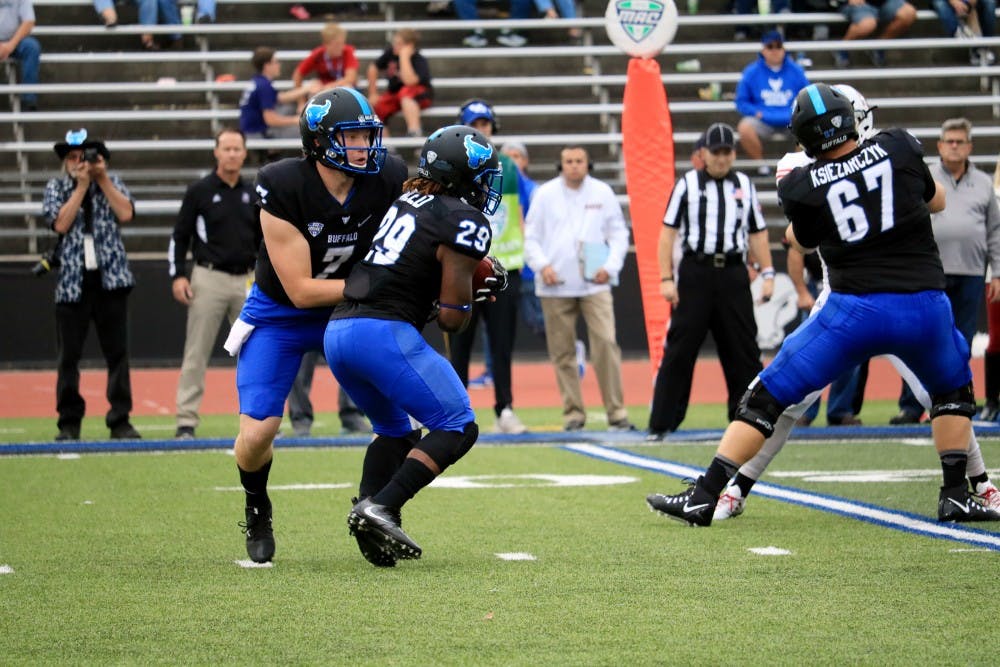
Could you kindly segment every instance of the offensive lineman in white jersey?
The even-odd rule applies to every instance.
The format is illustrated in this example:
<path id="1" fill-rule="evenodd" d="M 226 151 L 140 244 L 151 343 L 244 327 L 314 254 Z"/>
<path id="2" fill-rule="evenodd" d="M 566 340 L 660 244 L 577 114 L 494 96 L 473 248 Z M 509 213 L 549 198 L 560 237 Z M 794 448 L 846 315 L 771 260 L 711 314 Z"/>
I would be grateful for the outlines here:
<path id="1" fill-rule="evenodd" d="M 797 419 L 820 397 L 821 391 L 817 391 L 798 404 L 788 407 L 776 421 L 773 435 L 767 439 L 759 453 L 741 467 L 719 498 L 713 518 L 717 522 L 743 513 L 749 491 L 787 441 Z M 978 441 L 973 430 L 970 439 L 966 474 L 972 484 L 974 495 L 984 507 L 994 510 L 1000 520 L 1000 490 L 989 480 Z M 833 86 L 849 98 L 853 107 L 860 142 L 868 141 L 878 133 L 874 126 L 873 110 L 862 95 L 854 88 L 844 83 Z M 931 401 L 927 392 L 909 368 L 895 355 L 885 355 L 909 386 L 918 400 L 925 409 L 929 409 Z M 802 151 L 786 153 L 779 161 L 776 168 L 776 183 L 795 168 L 810 164 L 815 160 Z M 811 313 L 818 311 L 825 302 L 829 291 L 825 262 L 823 288 L 817 298 Z"/>

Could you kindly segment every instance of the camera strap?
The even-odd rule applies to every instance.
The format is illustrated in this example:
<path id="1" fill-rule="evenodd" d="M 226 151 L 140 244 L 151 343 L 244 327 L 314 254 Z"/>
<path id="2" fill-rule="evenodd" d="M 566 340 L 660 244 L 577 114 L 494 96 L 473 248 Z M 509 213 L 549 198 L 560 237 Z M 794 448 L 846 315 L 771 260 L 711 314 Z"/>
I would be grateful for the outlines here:
<path id="1" fill-rule="evenodd" d="M 82 204 L 84 219 L 83 235 L 84 247 L 84 268 L 89 271 L 97 270 L 99 267 L 96 254 L 96 250 L 93 233 L 93 203 L 91 191 L 89 187 Z"/>

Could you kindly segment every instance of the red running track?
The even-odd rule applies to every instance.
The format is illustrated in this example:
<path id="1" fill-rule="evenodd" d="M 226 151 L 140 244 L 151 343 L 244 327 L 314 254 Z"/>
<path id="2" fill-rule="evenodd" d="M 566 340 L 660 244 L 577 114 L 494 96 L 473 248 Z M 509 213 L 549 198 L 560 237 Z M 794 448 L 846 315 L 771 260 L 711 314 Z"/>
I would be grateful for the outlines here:
<path id="1" fill-rule="evenodd" d="M 55 417 L 55 371 L 8 371 L 0 373 L 0 418 L 21 417 Z M 179 368 L 163 369 L 132 369 L 134 415 L 173 415 L 175 408 L 175 394 Z M 515 407 L 557 407 L 561 405 L 554 372 L 548 362 L 517 362 L 513 369 Z M 233 368 L 211 368 L 206 375 L 206 392 L 201 411 L 205 414 L 237 413 L 238 409 Z M 725 382 L 717 359 L 703 359 L 697 363 L 692 390 L 691 403 L 717 403 L 726 401 Z M 631 405 L 649 405 L 652 393 L 652 372 L 648 359 L 623 362 L 623 376 L 626 404 Z M 892 399 L 898 397 L 900 384 L 899 377 L 889 363 L 878 358 L 871 363 L 865 398 L 876 399 Z M 101 415 L 108 409 L 104 396 L 106 373 L 102 370 L 86 370 L 81 373 L 81 392 L 89 404 L 88 415 Z M 316 411 L 337 412 L 336 386 L 332 375 L 320 368 L 315 375 L 312 398 Z M 583 383 L 585 401 L 590 408 L 602 405 L 593 371 L 589 368 Z M 470 391 L 473 407 L 485 408 L 493 405 L 493 390 L 479 389 Z M 972 359 L 975 386 L 982 387 L 983 359 Z M 483 370 L 481 366 L 473 366 L 473 377 Z"/>

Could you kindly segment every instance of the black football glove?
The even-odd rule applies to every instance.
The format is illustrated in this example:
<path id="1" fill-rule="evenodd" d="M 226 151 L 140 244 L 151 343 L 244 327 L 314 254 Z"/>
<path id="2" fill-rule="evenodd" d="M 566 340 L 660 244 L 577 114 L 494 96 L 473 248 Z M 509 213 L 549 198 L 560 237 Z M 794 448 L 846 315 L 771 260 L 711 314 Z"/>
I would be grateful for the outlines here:
<path id="1" fill-rule="evenodd" d="M 494 256 L 489 256 L 493 269 L 493 276 L 485 279 L 485 287 L 475 290 L 474 299 L 475 302 L 483 302 L 503 291 L 508 287 L 508 273 L 499 260 Z"/>

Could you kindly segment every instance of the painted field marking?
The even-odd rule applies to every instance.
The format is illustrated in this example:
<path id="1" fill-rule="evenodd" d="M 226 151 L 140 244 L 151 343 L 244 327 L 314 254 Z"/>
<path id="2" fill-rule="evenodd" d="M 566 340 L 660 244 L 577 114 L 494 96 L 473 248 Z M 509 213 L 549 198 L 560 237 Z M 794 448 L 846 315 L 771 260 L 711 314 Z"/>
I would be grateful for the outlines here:
<path id="1" fill-rule="evenodd" d="M 269 485 L 268 490 L 329 490 L 349 488 L 354 485 L 350 483 L 306 483 L 304 484 Z M 244 491 L 243 486 L 232 486 L 230 487 L 212 487 L 216 491 Z"/>
<path id="2" fill-rule="evenodd" d="M 4 564 L 0 566 L 0 575 L 7 574 L 13 574 L 14 572 L 13 568 L 8 565 Z"/>
<path id="3" fill-rule="evenodd" d="M 270 561 L 262 563 L 258 563 L 248 559 L 246 560 L 238 560 L 232 561 L 241 568 L 250 569 L 272 568 L 274 563 Z"/>
<path id="4" fill-rule="evenodd" d="M 922 516 L 841 498 L 814 493 L 762 482 L 758 482 L 754 487 L 754 493 L 770 498 L 828 512 L 909 533 L 961 542 L 1000 551 L 1000 534 L 951 524 L 942 524 Z M 595 458 L 682 478 L 695 478 L 702 474 L 703 469 L 596 445 L 565 445 L 564 449 Z"/>
<path id="5" fill-rule="evenodd" d="M 55 455 L 58 460 L 77 460 L 81 458 L 81 455 L 77 453 L 63 453 Z"/>
<path id="6" fill-rule="evenodd" d="M 768 546 L 766 547 L 762 547 L 748 548 L 747 550 L 752 553 L 765 556 L 779 556 L 790 555 L 793 553 L 789 550 L 772 546 Z"/>
<path id="7" fill-rule="evenodd" d="M 486 475 L 443 477 L 436 478 L 430 486 L 436 488 L 458 488 L 462 489 L 481 488 L 503 488 L 548 486 L 561 487 L 574 487 L 603 486 L 625 484 L 638 482 L 637 478 L 625 476 L 585 475 L 528 474 L 511 474 L 507 475 Z"/>
<path id="8" fill-rule="evenodd" d="M 538 559 L 535 556 L 529 553 L 523 552 L 511 552 L 507 553 L 497 553 L 495 554 L 499 559 L 507 561 L 534 561 Z"/>

